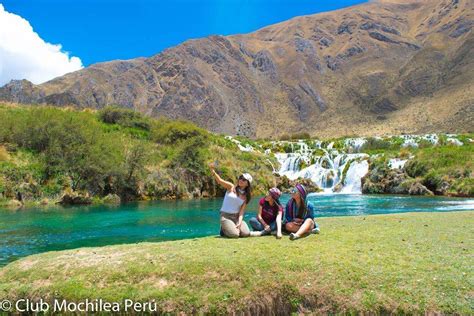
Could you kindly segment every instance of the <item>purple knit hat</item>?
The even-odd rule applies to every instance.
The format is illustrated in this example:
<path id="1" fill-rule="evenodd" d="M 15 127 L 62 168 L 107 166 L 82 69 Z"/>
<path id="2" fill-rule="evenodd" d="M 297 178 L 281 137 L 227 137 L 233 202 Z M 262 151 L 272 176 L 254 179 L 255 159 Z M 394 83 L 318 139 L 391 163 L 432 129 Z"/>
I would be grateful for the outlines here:
<path id="1" fill-rule="evenodd" d="M 278 188 L 274 187 L 274 188 L 269 189 L 269 193 L 275 202 L 280 205 L 280 203 L 279 199 L 281 196 L 281 192 Z"/>
<path id="2" fill-rule="evenodd" d="M 296 184 L 295 188 L 297 189 L 301 196 L 304 201 L 306 201 L 307 193 L 307 192 L 304 186 L 298 183 L 299 184 Z"/>

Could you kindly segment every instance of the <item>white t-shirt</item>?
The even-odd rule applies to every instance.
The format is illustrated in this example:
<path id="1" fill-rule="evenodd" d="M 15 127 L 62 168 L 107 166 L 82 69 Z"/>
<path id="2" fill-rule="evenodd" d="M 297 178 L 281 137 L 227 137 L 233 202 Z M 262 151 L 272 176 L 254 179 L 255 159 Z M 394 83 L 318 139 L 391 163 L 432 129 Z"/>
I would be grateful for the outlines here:
<path id="1" fill-rule="evenodd" d="M 227 191 L 225 195 L 223 203 L 221 208 L 221 212 L 232 214 L 236 214 L 240 212 L 240 208 L 244 202 L 244 200 L 238 197 L 238 196 L 235 192 L 231 191 Z"/>

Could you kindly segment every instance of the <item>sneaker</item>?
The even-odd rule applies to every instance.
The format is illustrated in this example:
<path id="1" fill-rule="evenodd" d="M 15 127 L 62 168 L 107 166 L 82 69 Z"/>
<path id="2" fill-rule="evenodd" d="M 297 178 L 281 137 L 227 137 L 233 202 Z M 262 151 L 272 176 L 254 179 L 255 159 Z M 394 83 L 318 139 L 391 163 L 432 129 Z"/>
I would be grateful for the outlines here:
<path id="1" fill-rule="evenodd" d="M 262 237 L 263 236 L 271 234 L 271 231 L 262 230 L 261 233 Z"/>
<path id="2" fill-rule="evenodd" d="M 314 234 L 318 234 L 320 233 L 320 229 L 318 224 L 315 222 L 315 226 L 312 230 L 311 233 Z"/>
<path id="3" fill-rule="evenodd" d="M 263 232 L 257 231 L 251 231 L 250 233 L 250 237 L 258 237 L 263 236 L 262 233 Z"/>
<path id="4" fill-rule="evenodd" d="M 295 240 L 301 238 L 294 233 L 292 233 L 289 235 L 289 239 L 291 240 Z"/>

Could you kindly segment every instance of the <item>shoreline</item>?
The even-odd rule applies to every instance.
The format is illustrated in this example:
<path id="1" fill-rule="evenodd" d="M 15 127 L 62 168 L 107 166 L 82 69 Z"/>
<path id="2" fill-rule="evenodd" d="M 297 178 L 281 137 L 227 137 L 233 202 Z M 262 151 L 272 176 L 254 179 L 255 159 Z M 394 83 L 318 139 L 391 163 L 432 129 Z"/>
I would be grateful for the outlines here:
<path id="1" fill-rule="evenodd" d="M 451 313 L 469 313 L 469 272 L 470 222 L 474 221 L 474 211 L 419 212 L 362 216 L 321 217 L 322 233 L 294 242 L 284 239 L 279 241 L 269 237 L 228 240 L 214 236 L 152 243 L 148 242 L 49 252 L 25 257 L 0 268 L 0 295 L 13 300 L 17 295 L 50 298 L 53 292 L 65 299 L 80 300 L 97 296 L 107 299 L 122 299 L 129 293 L 131 299 L 144 300 L 156 298 L 163 312 L 183 312 L 228 313 L 234 311 L 265 314 L 303 311 L 322 312 L 367 312 L 408 313 L 432 312 Z M 294 282 L 297 275 L 308 283 Z M 232 284 L 241 284 L 234 290 Z M 443 230 L 433 229 L 443 226 Z"/>
<path id="2" fill-rule="evenodd" d="M 41 209 L 54 207 L 66 209 L 70 208 L 81 207 L 107 206 L 112 207 L 116 206 L 118 207 L 130 204 L 139 203 L 170 202 L 202 201 L 218 199 L 224 198 L 220 196 L 216 197 L 202 197 L 186 199 L 149 199 L 135 200 L 117 203 L 99 202 L 94 202 L 90 204 L 62 204 L 55 201 L 50 201 L 50 203 L 42 204 L 40 200 L 36 201 L 29 201 L 21 206 L 15 207 L 11 207 L 6 204 L 0 204 L 0 211 L 27 210 L 34 208 L 41 208 Z M 418 198 L 453 199 L 465 200 L 468 199 L 474 199 L 474 196 L 446 195 L 435 195 L 431 196 L 419 195 L 399 194 L 383 193 L 378 194 L 376 193 L 372 194 L 360 193 L 336 193 L 316 192 L 308 194 L 308 197 L 316 196 L 356 196 L 379 197 L 395 197 Z M 263 197 L 259 195 L 253 198 Z"/>
<path id="3" fill-rule="evenodd" d="M 177 242 L 177 241 L 198 239 L 209 238 L 221 238 L 216 230 L 216 233 L 214 234 L 197 237 L 188 237 L 175 239 L 171 240 L 153 241 L 127 242 L 122 243 L 110 244 L 99 246 L 91 246 L 77 247 L 59 250 L 54 250 L 37 253 L 22 257 L 19 258 L 4 265 L 0 264 L 0 270 L 5 267 L 17 261 L 25 259 L 34 256 L 45 254 L 47 254 L 51 252 L 56 253 L 66 251 L 71 251 L 83 249 L 88 249 L 110 247 L 116 246 L 131 245 L 135 245 L 139 244 L 148 243 L 152 244 L 156 243 Z M 352 214 L 348 215 L 326 216 L 320 216 L 315 219 L 337 219 L 358 218 L 362 217 L 383 216 L 411 215 L 416 214 L 450 213 L 465 212 L 474 212 L 474 208 L 472 209 L 465 209 L 442 211 L 432 211 L 428 212 L 424 211 L 416 212 L 411 211 L 403 212 L 380 214 L 362 214 L 356 215 Z M 286 232 L 282 231 L 283 237 L 287 237 L 290 235 Z M 223 240 L 227 238 L 222 237 Z"/>

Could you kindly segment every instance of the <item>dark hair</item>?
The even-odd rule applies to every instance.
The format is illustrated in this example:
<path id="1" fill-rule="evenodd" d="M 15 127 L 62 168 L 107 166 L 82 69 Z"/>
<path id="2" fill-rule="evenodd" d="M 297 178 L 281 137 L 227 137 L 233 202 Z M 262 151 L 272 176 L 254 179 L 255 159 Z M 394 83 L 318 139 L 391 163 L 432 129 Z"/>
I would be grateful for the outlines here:
<path id="1" fill-rule="evenodd" d="M 300 200 L 301 202 L 298 211 L 297 218 L 302 218 L 304 213 L 306 213 L 307 208 L 306 201 L 301 195 L 302 194 L 298 192 L 298 193 L 300 196 Z"/>
<path id="2" fill-rule="evenodd" d="M 247 181 L 248 185 L 244 190 L 245 191 L 246 203 L 247 205 L 250 202 L 251 198 L 251 185 L 249 181 L 245 179 Z M 237 183 L 236 187 L 239 188 L 238 183 Z"/>

